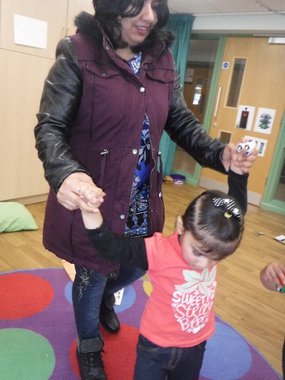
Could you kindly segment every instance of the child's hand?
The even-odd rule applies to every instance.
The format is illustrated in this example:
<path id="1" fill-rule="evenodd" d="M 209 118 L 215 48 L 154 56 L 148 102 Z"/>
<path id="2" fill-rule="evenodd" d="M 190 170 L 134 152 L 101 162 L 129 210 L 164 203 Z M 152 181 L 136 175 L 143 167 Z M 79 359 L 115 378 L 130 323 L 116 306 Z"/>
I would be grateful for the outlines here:
<path id="1" fill-rule="evenodd" d="M 78 193 L 80 197 L 81 201 L 79 202 L 79 206 L 82 211 L 91 212 L 98 212 L 99 207 L 103 203 L 105 194 L 102 189 L 97 187 L 95 184 L 91 184 L 88 182 L 83 181 L 79 183 L 78 188 Z"/>
<path id="2" fill-rule="evenodd" d="M 276 287 L 281 287 L 285 285 L 285 264 L 282 264 L 278 262 L 271 262 L 264 268 L 263 269 L 260 274 L 260 278 L 263 285 L 267 288 L 271 290 L 276 290 Z"/>
<path id="3" fill-rule="evenodd" d="M 242 169 L 241 162 L 239 159 L 244 157 L 242 152 L 238 152 L 237 148 L 233 144 L 229 144 L 229 148 L 231 149 L 230 166 L 230 169 L 234 172 L 241 175 L 245 174 L 244 170 Z M 249 170 L 248 168 L 246 172 Z"/>
<path id="4" fill-rule="evenodd" d="M 236 147 L 232 146 L 234 149 L 234 150 L 231 156 L 230 163 L 230 169 L 234 172 L 238 174 L 243 175 L 244 173 L 242 169 L 239 165 L 238 160 L 238 152 L 236 151 Z M 232 145 L 231 143 L 230 145 Z"/>
<path id="5" fill-rule="evenodd" d="M 101 213 L 99 208 L 102 203 L 104 199 L 105 194 L 102 189 L 97 187 L 95 184 L 87 182 L 81 181 L 78 186 L 78 194 L 80 197 L 79 207 L 80 207 L 82 214 L 83 221 L 85 228 L 90 229 L 95 229 L 100 227 L 103 221 Z"/>

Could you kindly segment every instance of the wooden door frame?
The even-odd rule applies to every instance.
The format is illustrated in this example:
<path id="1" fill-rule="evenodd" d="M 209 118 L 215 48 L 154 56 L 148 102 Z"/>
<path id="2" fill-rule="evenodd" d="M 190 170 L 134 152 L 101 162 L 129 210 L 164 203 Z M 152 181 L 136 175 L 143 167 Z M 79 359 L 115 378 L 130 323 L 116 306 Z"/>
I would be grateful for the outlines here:
<path id="1" fill-rule="evenodd" d="M 259 205 L 260 208 L 284 215 L 285 215 L 285 202 L 274 199 L 274 197 L 279 180 L 284 160 L 285 148 L 285 110 L 284 110 L 279 136 L 277 140 L 278 144 L 276 145 L 275 152 L 273 157 L 269 174 L 267 181 L 266 187 L 262 195 L 262 199 Z M 239 35 L 235 36 L 232 35 L 228 36 L 216 36 L 214 38 L 218 40 L 218 46 L 210 89 L 204 118 L 203 128 L 208 131 L 210 130 L 216 99 L 220 77 L 221 70 L 227 38 L 230 37 L 239 37 Z M 184 173 L 187 182 L 195 186 L 199 185 L 202 168 L 199 164 L 196 163 L 194 174 Z M 214 36 L 206 35 L 201 36 L 193 34 L 190 38 L 201 39 L 213 39 Z M 242 37 L 248 37 L 243 35 Z"/>
<path id="2" fill-rule="evenodd" d="M 278 143 L 275 148 L 275 153 L 273 157 L 269 174 L 266 186 L 260 206 L 261 208 L 284 215 L 285 215 L 285 202 L 273 198 L 276 192 L 276 188 L 279 182 L 280 176 L 284 161 L 285 157 L 285 110 L 283 116 L 281 123 L 281 127 L 277 141 Z"/>
<path id="3" fill-rule="evenodd" d="M 207 103 L 205 109 L 205 115 L 203 124 L 203 128 L 208 132 L 210 129 L 212 116 L 214 109 L 216 96 L 218 88 L 221 66 L 224 54 L 225 47 L 227 38 L 225 36 L 211 35 L 192 35 L 190 39 L 200 39 L 217 40 L 218 42 L 217 51 L 214 66 L 212 78 Z M 202 167 L 196 162 L 194 173 L 193 174 L 184 172 L 180 173 L 186 176 L 186 182 L 190 184 L 195 186 L 199 185 Z"/>

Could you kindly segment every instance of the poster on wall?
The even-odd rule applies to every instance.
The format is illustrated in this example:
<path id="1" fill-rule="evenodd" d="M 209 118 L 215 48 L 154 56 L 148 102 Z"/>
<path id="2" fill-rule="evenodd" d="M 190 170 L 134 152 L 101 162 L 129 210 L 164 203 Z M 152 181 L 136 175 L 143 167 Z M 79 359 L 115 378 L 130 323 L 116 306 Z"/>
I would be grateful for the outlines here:
<path id="1" fill-rule="evenodd" d="M 238 108 L 236 120 L 236 128 L 238 128 L 246 130 L 251 130 L 253 122 L 254 113 L 255 111 L 255 107 L 251 106 L 244 105 L 240 105 Z"/>
<path id="2" fill-rule="evenodd" d="M 259 107 L 257 113 L 256 120 L 255 122 L 254 131 L 257 132 L 265 134 L 271 134 L 273 124 L 276 111 L 277 110 L 272 109 L 264 108 Z"/>
<path id="3" fill-rule="evenodd" d="M 194 73 L 194 69 L 192 68 L 187 68 L 186 72 L 185 73 L 184 82 L 189 83 L 189 84 L 193 83 Z"/>
<path id="4" fill-rule="evenodd" d="M 46 49 L 47 47 L 47 30 L 48 26 L 47 22 L 32 18 L 20 15 L 14 14 L 14 43 L 20 45 L 33 47 L 37 48 Z"/>
<path id="5" fill-rule="evenodd" d="M 262 139 L 250 136 L 245 136 L 245 140 L 246 139 L 249 141 L 255 141 L 257 145 L 256 144 L 256 148 L 258 151 L 258 156 L 264 157 L 266 151 L 268 140 L 264 139 Z"/>

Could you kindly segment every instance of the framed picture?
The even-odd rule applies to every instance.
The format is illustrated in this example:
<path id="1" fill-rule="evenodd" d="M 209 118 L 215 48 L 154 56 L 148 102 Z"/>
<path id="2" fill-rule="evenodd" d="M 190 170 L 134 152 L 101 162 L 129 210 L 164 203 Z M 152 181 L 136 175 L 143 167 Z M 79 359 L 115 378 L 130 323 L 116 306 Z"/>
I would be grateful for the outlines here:
<path id="1" fill-rule="evenodd" d="M 259 156 L 263 157 L 265 154 L 267 146 L 268 140 L 264 139 L 262 139 L 250 136 L 246 136 L 244 137 L 250 141 L 255 141 L 257 145 L 256 148 L 258 151 L 258 156 Z"/>
<path id="2" fill-rule="evenodd" d="M 251 130 L 253 122 L 254 113 L 255 111 L 255 107 L 253 106 L 244 105 L 240 105 L 238 108 L 236 120 L 236 128 L 244 129 L 245 130 Z"/>
<path id="3" fill-rule="evenodd" d="M 185 73 L 184 82 L 189 83 L 189 84 L 193 83 L 194 73 L 194 69 L 192 68 L 187 68 Z"/>
<path id="4" fill-rule="evenodd" d="M 274 121 L 276 110 L 272 109 L 264 108 L 258 108 L 255 124 L 254 129 L 255 132 L 257 132 L 265 134 L 271 134 L 272 128 L 273 123 Z"/>

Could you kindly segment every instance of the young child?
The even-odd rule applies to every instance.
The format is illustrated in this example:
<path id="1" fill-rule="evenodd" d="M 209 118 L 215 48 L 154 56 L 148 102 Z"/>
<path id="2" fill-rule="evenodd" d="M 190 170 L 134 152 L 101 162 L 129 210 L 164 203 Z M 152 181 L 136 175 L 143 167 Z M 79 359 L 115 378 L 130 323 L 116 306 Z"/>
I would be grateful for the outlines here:
<path id="1" fill-rule="evenodd" d="M 244 226 L 244 215 L 247 205 L 247 175 L 240 175 L 230 169 L 228 177 L 229 191 L 227 195 L 219 191 L 205 191 L 190 203 L 183 216 L 178 216 L 175 234 L 165 237 L 159 232 L 148 238 L 139 237 L 135 238 L 120 237 L 112 233 L 104 222 L 98 208 L 95 213 L 82 212 L 83 220 L 89 237 L 100 255 L 107 259 L 143 268 L 148 271 L 148 275 L 154 289 L 148 300 L 141 320 L 140 333 L 137 349 L 137 356 L 134 379 L 139 380 L 198 380 L 207 340 L 213 333 L 215 326 L 213 305 L 215 296 L 217 263 L 232 254 L 237 248 L 241 240 Z M 82 198 L 92 203 L 92 189 L 84 183 L 80 190 Z M 94 199 L 101 196 L 101 200 L 97 202 L 97 207 L 103 199 L 103 195 L 94 194 Z"/>
<path id="2" fill-rule="evenodd" d="M 276 291 L 276 290 L 285 295 L 285 264 L 283 264 L 279 262 L 270 262 L 261 270 L 260 275 L 260 279 L 263 286 L 269 290 Z M 283 377 L 285 380 L 285 339 L 283 344 L 282 361 Z"/>

